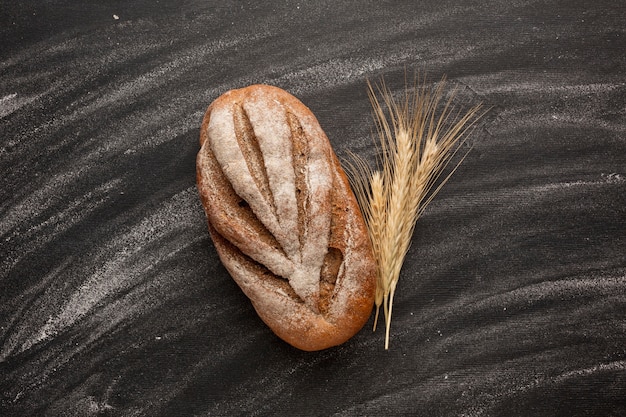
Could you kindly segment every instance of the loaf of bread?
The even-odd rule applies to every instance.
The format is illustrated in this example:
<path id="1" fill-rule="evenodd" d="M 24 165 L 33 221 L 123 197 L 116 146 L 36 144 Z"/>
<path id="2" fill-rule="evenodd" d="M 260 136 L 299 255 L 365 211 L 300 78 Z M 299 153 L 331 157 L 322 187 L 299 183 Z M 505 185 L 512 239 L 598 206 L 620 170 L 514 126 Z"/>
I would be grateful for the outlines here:
<path id="1" fill-rule="evenodd" d="M 313 351 L 341 344 L 357 333 L 369 319 L 373 305 L 375 286 L 375 264 L 365 224 L 347 179 L 324 133 L 312 112 L 297 99 L 282 89 L 264 85 L 254 85 L 224 93 L 209 106 L 201 126 L 200 139 L 201 149 L 197 157 L 197 184 L 208 220 L 210 234 L 222 262 L 232 277 L 250 300 L 258 314 L 277 336 L 299 349 Z"/>

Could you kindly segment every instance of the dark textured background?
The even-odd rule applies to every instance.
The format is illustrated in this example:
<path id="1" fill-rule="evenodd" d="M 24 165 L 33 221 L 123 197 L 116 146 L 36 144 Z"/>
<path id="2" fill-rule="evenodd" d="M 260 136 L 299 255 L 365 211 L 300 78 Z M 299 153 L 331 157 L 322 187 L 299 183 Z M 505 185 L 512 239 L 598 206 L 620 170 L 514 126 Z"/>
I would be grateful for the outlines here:
<path id="1" fill-rule="evenodd" d="M 81 416 L 94 415 L 149 416 L 223 415 L 626 416 L 626 7 L 622 1 L 319 1 L 311 2 L 107 1 L 0 1 L 0 416 Z M 493 108 L 471 140 L 474 149 L 419 222 L 396 296 L 390 351 L 383 351 L 383 332 L 371 333 L 371 323 L 346 345 L 316 353 L 298 352 L 275 337 L 263 324 L 219 262 L 207 232 L 194 178 L 200 120 L 208 104 L 225 90 L 260 82 L 278 85 L 300 98 L 317 116 L 340 157 L 352 151 L 371 159 L 371 119 L 365 81 L 384 75 L 391 88 L 402 91 L 405 70 L 426 72 L 432 81 L 446 74 L 462 106 L 483 102 Z"/>

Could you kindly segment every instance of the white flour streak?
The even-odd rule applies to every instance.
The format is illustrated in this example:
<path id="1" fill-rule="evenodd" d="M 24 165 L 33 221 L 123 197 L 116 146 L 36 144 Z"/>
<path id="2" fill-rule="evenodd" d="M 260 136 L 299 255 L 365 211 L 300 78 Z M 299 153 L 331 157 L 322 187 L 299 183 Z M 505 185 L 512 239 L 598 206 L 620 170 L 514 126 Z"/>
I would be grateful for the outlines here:
<path id="1" fill-rule="evenodd" d="M 53 236 L 67 229 L 72 225 L 78 222 L 92 211 L 110 198 L 110 192 L 120 184 L 123 180 L 116 178 L 75 199 L 68 204 L 67 207 L 61 209 L 53 215 L 42 222 L 29 228 L 26 233 L 32 235 L 39 233 L 43 228 L 53 228 L 46 232 Z"/>
<path id="2" fill-rule="evenodd" d="M 583 377 L 588 377 L 595 374 L 602 372 L 611 371 L 626 371 L 626 361 L 621 360 L 608 363 L 603 363 L 598 365 L 583 369 L 579 369 L 571 371 L 566 372 L 553 379 L 555 383 L 562 383 L 572 379 Z"/>
<path id="3" fill-rule="evenodd" d="M 288 83 L 294 86 L 289 90 L 294 94 L 299 94 L 304 91 L 317 90 L 330 90 L 357 81 L 361 81 L 368 76 L 386 67 L 392 67 L 406 61 L 411 55 L 407 53 L 391 54 L 383 58 L 362 57 L 358 58 L 335 58 L 294 72 L 288 73 L 276 79 L 277 84 Z"/>
<path id="4" fill-rule="evenodd" d="M 432 202 L 429 211 L 444 215 L 452 216 L 460 210 L 474 210 L 476 205 L 495 208 L 496 207 L 509 209 L 511 207 L 521 208 L 536 205 L 543 199 L 547 200 L 554 199 L 555 192 L 572 193 L 587 192 L 587 189 L 612 186 L 626 182 L 625 174 L 613 173 L 602 173 L 597 180 L 584 180 L 562 181 L 536 185 L 522 185 L 507 186 L 499 183 L 498 179 L 489 179 L 482 183 L 476 182 L 475 191 L 466 192 L 462 194 L 439 198 Z"/>
<path id="5" fill-rule="evenodd" d="M 29 309 L 33 308 L 32 304 L 28 302 L 21 302 L 11 314 L 10 318 L 2 330 L 14 327 L 15 326 L 16 330 L 8 335 L 5 342 L 0 348 L 0 363 L 11 355 L 16 348 L 27 349 L 23 346 L 32 346 L 32 342 L 29 334 L 32 330 L 30 326 L 26 325 L 22 322 L 28 314 Z M 27 300 L 32 298 L 34 294 L 44 292 L 53 285 L 54 281 L 61 278 L 73 261 L 72 257 L 68 257 L 55 268 L 44 275 L 39 282 L 27 289 L 23 295 L 22 300 Z M 38 316 L 41 315 L 45 310 L 36 306 Z"/>
<path id="6" fill-rule="evenodd" d="M 198 224 L 204 226 L 203 217 L 197 213 L 197 193 L 194 186 L 179 193 L 156 210 L 155 214 L 145 219 L 126 233 L 119 236 L 94 256 L 94 260 L 105 259 L 102 266 L 91 265 L 87 270 L 97 270 L 85 279 L 84 283 L 70 295 L 60 311 L 52 316 L 38 333 L 32 344 L 43 340 L 70 326 L 106 299 L 113 297 L 124 291 L 150 280 L 151 272 L 159 263 L 167 260 L 204 236 L 194 232 Z M 129 312 L 125 310 L 110 312 L 125 317 Z M 152 244 L 159 241 L 158 245 Z"/>
<path id="7" fill-rule="evenodd" d="M 10 210 L 0 224 L 4 232 L 13 228 L 12 233 L 8 233 L 4 238 L 7 242 L 16 238 L 30 242 L 18 252 L 7 253 L 5 257 L 0 262 L 0 271 L 10 270 L 21 260 L 36 252 L 44 245 L 74 225 L 78 224 L 95 210 L 111 198 L 111 191 L 121 183 L 122 179 L 114 179 L 78 197 L 55 210 L 56 213 L 23 231 L 20 227 L 21 224 L 28 224 L 28 221 L 38 217 L 56 202 L 52 196 L 61 194 L 55 194 L 54 187 L 41 189 L 37 200 L 28 200 L 17 206 L 18 210 Z"/>
<path id="8" fill-rule="evenodd" d="M 543 193 L 552 191 L 578 187 L 586 187 L 601 186 L 609 184 L 617 184 L 626 181 L 622 175 L 615 173 L 609 174 L 601 174 L 601 179 L 594 181 L 585 181 L 581 180 L 575 181 L 554 183 L 530 187 L 528 190 L 533 193 Z"/>
<path id="9" fill-rule="evenodd" d="M 210 44 L 202 45 L 189 49 L 185 49 L 154 69 L 120 85 L 115 86 L 113 91 L 103 95 L 91 104 L 79 109 L 68 117 L 69 122 L 93 113 L 104 107 L 121 102 L 126 103 L 146 92 L 155 89 L 185 73 L 205 64 L 205 59 L 221 51 L 238 46 L 240 44 L 262 38 L 262 33 L 252 37 L 242 37 L 231 39 L 227 41 L 220 40 Z"/>
<path id="10" fill-rule="evenodd" d="M 1 118 L 13 112 L 21 107 L 21 105 L 17 99 L 17 93 L 13 93 L 0 98 L 0 118 Z"/>
<path id="11" fill-rule="evenodd" d="M 26 197 L 20 201 L 14 201 L 13 204 L 4 215 L 0 224 L 0 235 L 8 234 L 11 229 L 15 228 L 20 224 L 39 216 L 40 214 L 61 201 L 67 193 L 67 190 L 89 170 L 85 165 L 76 169 L 56 174 L 44 184 L 33 191 Z M 98 188 L 99 192 L 95 195 L 108 191 L 120 182 L 116 180 L 111 180 L 104 185 Z"/>
<path id="12" fill-rule="evenodd" d="M 505 93 L 533 94 L 552 95 L 567 98 L 603 93 L 604 94 L 626 87 L 626 82 L 576 84 L 577 78 L 564 73 L 551 73 L 541 74 L 538 78 L 537 74 L 512 73 L 508 71 L 501 72 L 492 74 L 488 80 L 481 83 L 480 93 L 484 94 Z M 516 81 L 511 81 L 513 76 Z"/>
<path id="13" fill-rule="evenodd" d="M 32 102 L 40 97 L 42 95 L 25 95 L 23 96 L 16 93 L 12 93 L 0 99 L 0 119 L 18 110 L 22 107 Z M 10 140 L 12 138 L 2 138 L 6 140 Z M 0 155 L 2 152 L 0 149 Z"/>

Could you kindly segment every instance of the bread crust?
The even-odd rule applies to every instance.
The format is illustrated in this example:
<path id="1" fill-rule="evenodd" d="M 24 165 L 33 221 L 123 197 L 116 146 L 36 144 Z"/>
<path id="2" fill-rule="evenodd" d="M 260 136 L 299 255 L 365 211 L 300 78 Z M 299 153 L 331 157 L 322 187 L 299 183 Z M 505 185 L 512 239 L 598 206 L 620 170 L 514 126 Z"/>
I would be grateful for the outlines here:
<path id="1" fill-rule="evenodd" d="M 311 111 L 297 99 L 282 89 L 265 85 L 253 85 L 248 87 L 227 92 L 210 104 L 203 120 L 200 135 L 200 151 L 197 157 L 197 184 L 208 221 L 210 234 L 222 262 L 232 277 L 250 300 L 258 314 L 276 335 L 295 347 L 307 351 L 319 350 L 341 344 L 357 333 L 369 319 L 373 305 L 375 286 L 375 264 L 365 224 L 349 183 L 325 134 Z"/>

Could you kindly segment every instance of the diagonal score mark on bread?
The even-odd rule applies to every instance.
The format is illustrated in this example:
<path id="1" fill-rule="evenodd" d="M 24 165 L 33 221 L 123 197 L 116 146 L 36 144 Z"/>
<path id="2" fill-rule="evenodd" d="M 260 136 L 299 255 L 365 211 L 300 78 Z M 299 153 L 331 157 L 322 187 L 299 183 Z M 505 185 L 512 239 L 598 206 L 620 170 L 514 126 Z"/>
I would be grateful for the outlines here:
<path id="1" fill-rule="evenodd" d="M 308 220 L 306 216 L 309 210 L 309 202 L 308 187 L 306 179 L 306 169 L 308 149 L 307 139 L 297 118 L 292 112 L 287 111 L 286 114 L 290 130 L 292 133 L 292 160 L 294 169 L 296 198 L 298 217 L 298 234 L 300 242 L 300 250 L 302 251 L 305 242 L 303 238 L 306 233 Z"/>
<path id="2" fill-rule="evenodd" d="M 274 237 L 265 227 L 254 214 L 247 203 L 236 194 L 217 162 L 209 146 L 204 146 L 198 158 L 203 167 L 200 178 L 204 191 L 202 195 L 204 206 L 211 208 L 207 213 L 209 217 L 210 223 L 217 233 L 233 244 L 237 248 L 246 248 L 246 254 L 257 262 L 261 262 L 278 277 L 286 277 L 293 273 L 293 264 L 288 258 Z M 254 240 L 255 245 L 248 245 Z"/>
<path id="3" fill-rule="evenodd" d="M 239 104 L 235 104 L 232 111 L 235 136 L 238 145 L 241 151 L 250 174 L 261 195 L 264 197 L 266 204 L 270 207 L 274 217 L 277 217 L 275 202 L 270 187 L 269 180 L 258 140 L 255 134 L 250 120 L 244 108 Z"/>
<path id="4" fill-rule="evenodd" d="M 257 100 L 253 99 L 240 103 L 235 103 L 229 110 L 212 112 L 208 127 L 211 149 L 235 193 L 244 200 L 258 219 L 280 246 L 289 261 L 277 258 L 274 268 L 267 264 L 267 255 L 262 252 L 245 253 L 254 259 L 265 264 L 274 272 L 287 279 L 295 292 L 313 312 L 318 312 L 320 299 L 320 278 L 330 233 L 330 214 L 326 208 L 330 206 L 330 193 L 332 186 L 332 177 L 328 157 L 323 146 L 310 139 L 311 135 L 292 112 L 277 100 Z"/>

